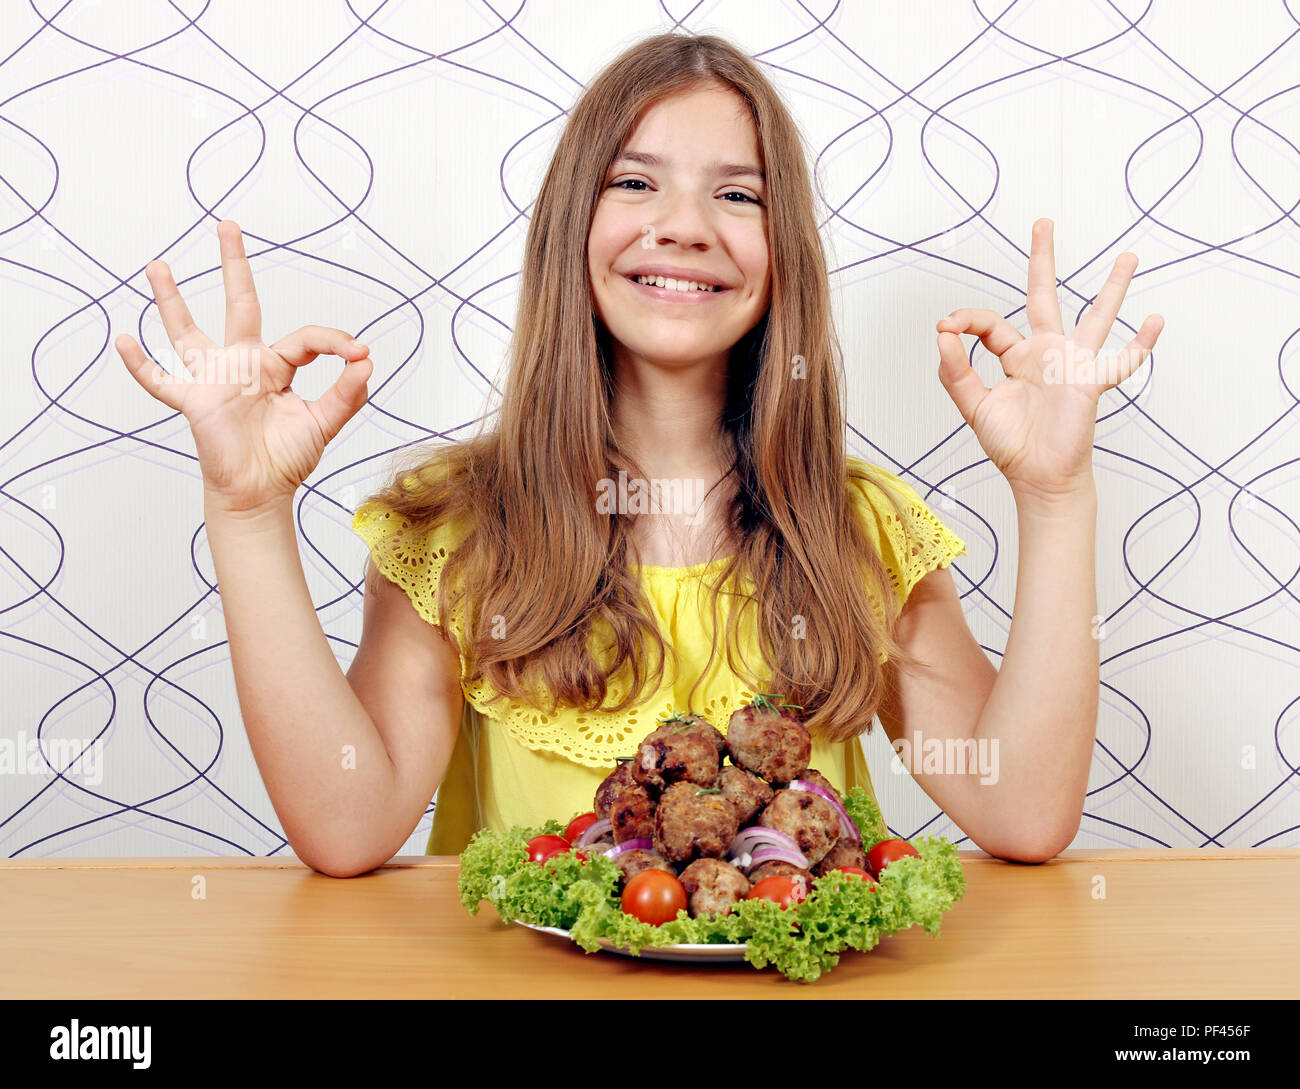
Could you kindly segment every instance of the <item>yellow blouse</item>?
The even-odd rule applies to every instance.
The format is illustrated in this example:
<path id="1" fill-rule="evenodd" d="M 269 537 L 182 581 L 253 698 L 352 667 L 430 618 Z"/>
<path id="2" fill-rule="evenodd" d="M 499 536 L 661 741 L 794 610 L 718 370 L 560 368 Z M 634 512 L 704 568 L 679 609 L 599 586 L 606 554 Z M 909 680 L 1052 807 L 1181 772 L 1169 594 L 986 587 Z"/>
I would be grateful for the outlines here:
<path id="1" fill-rule="evenodd" d="M 726 560 L 683 567 L 639 566 L 639 574 L 664 639 L 675 649 L 679 663 L 675 678 L 671 654 L 665 664 L 663 685 L 639 708 L 617 715 L 561 707 L 554 716 L 518 700 L 487 701 L 494 693 L 483 679 L 468 685 L 462 656 L 462 682 L 465 704 L 459 737 L 435 802 L 434 821 L 425 852 L 431 855 L 459 854 L 477 828 L 505 831 L 514 825 L 536 826 L 553 817 L 563 820 L 591 809 L 596 788 L 616 765 L 615 757 L 629 755 L 664 713 L 689 710 L 703 715 L 725 734 L 729 715 L 756 695 L 728 670 L 725 652 L 720 648 L 690 703 L 689 695 L 709 659 L 712 639 L 709 591 L 701 580 Z M 924 575 L 966 551 L 966 544 L 944 525 L 909 484 L 878 466 L 851 458 L 850 462 L 868 466 L 900 496 L 907 517 L 901 525 L 875 484 L 850 479 L 851 498 L 886 565 L 901 608 L 912 588 Z M 378 571 L 404 589 L 422 618 L 437 625 L 437 580 L 460 535 L 441 529 L 414 540 L 405 518 L 374 500 L 356 509 L 353 530 L 367 542 Z M 875 797 L 860 738 L 834 744 L 815 738 L 810 763 L 842 791 L 859 784 Z M 758 659 L 752 620 L 739 629 L 747 663 Z M 609 703 L 619 702 L 624 692 L 611 680 Z M 449 617 L 454 636 L 464 637 L 459 615 Z M 725 630 L 727 597 L 719 601 L 719 620 Z"/>

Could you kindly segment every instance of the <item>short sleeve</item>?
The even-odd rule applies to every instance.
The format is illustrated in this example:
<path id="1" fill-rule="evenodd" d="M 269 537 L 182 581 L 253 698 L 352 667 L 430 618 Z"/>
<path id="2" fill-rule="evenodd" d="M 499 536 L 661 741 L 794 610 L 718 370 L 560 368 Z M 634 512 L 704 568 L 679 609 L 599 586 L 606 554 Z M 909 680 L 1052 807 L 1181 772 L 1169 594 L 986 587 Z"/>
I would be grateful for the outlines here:
<path id="1" fill-rule="evenodd" d="M 407 594 L 418 614 L 430 624 L 442 630 L 438 622 L 438 587 L 443 568 L 463 535 L 447 527 L 438 527 L 432 531 L 417 532 L 405 516 L 375 499 L 359 506 L 353 516 L 353 530 L 366 542 L 377 570 Z M 459 640 L 463 632 L 458 610 L 453 610 L 450 620 L 453 634 Z"/>
<path id="2" fill-rule="evenodd" d="M 967 551 L 966 543 L 938 518 L 913 487 L 887 470 L 859 459 L 849 459 L 859 467 L 864 466 L 885 482 L 896 496 L 904 514 L 901 522 L 879 486 L 851 475 L 849 481 L 850 495 L 861 514 L 869 535 L 874 540 L 896 592 L 900 612 L 914 586 L 927 574 L 936 569 L 946 567 L 958 556 Z"/>

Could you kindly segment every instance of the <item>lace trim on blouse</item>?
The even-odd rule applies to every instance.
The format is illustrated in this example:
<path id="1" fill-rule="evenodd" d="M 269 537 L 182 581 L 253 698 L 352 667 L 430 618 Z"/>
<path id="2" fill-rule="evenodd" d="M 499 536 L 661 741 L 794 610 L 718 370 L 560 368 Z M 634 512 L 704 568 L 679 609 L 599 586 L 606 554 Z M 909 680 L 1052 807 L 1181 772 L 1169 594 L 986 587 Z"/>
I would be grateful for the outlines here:
<path id="1" fill-rule="evenodd" d="M 886 571 L 898 597 L 900 611 L 915 584 L 935 569 L 948 567 L 957 556 L 968 551 L 965 542 L 937 517 L 914 488 L 892 474 L 877 468 L 901 497 L 907 523 L 901 523 L 885 499 L 871 503 L 877 519 L 884 524 L 893 558 L 885 554 Z M 855 480 L 851 484 L 861 507 L 865 505 L 867 485 Z"/>

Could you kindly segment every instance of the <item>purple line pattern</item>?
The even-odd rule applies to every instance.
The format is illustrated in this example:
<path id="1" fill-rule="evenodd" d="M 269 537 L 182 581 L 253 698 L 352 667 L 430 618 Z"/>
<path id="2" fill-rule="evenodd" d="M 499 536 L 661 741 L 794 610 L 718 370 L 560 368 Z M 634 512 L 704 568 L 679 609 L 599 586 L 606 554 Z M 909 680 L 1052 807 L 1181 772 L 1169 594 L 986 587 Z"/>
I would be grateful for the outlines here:
<path id="1" fill-rule="evenodd" d="M 1300 11 L 1293 0 L 1234 6 L 1166 0 L 935 0 L 928 4 L 559 2 L 555 0 L 338 0 L 257 5 L 219 0 L 27 0 L 7 5 L 0 27 L 0 305 L 8 349 L 0 408 L 0 849 L 8 856 L 290 854 L 245 740 L 202 517 L 200 475 L 186 424 L 132 382 L 111 344 L 128 330 L 160 361 L 169 349 L 143 267 L 167 259 L 201 327 L 220 337 L 223 301 L 214 226 L 225 217 L 240 221 L 262 298 L 268 341 L 308 322 L 346 328 L 370 344 L 376 367 L 367 404 L 296 497 L 301 554 L 321 624 L 343 663 L 360 635 L 364 545 L 350 533 L 351 510 L 406 446 L 469 433 L 495 407 L 532 200 L 567 111 L 593 73 L 630 42 L 664 30 L 725 34 L 763 64 L 798 116 L 814 159 L 848 368 L 852 450 L 908 479 L 971 547 L 952 569 L 973 631 L 995 663 L 1005 651 L 1015 599 L 1017 522 L 1009 491 L 937 382 L 934 320 L 961 305 L 996 308 L 1022 330 L 1029 225 L 1042 214 L 1056 219 L 1059 293 L 1068 324 L 1081 318 L 1118 253 L 1132 249 L 1142 261 L 1108 348 L 1122 347 L 1148 312 L 1164 313 L 1167 327 L 1149 363 L 1099 405 L 1096 449 L 1102 707 L 1085 815 L 1074 846 L 1294 846 L 1300 842 L 1300 648 L 1297 400 L 1300 266 Z M 903 837 L 931 831 L 973 845 L 895 763 L 881 729 L 863 741 L 890 827 Z M 339 363 L 325 357 L 294 382 L 305 398 L 324 392 Z M 989 385 L 1001 369 L 980 346 L 970 356 Z M 402 852 L 422 853 L 433 804 Z"/>

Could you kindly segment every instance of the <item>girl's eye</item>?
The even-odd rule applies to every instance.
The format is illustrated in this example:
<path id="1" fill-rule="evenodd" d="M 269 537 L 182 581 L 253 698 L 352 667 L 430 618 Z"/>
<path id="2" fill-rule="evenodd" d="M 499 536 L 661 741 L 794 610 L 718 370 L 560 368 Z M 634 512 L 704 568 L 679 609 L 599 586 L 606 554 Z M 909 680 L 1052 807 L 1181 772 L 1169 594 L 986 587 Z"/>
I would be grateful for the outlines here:
<path id="1" fill-rule="evenodd" d="M 631 178 L 625 178 L 611 184 L 610 188 L 623 188 L 627 191 L 639 192 L 648 191 L 647 183 L 643 179 Z M 724 198 L 740 198 L 740 200 L 725 200 L 729 203 L 741 203 L 746 202 L 761 206 L 761 201 L 746 193 L 738 191 L 731 191 L 720 195 Z M 627 188 L 635 185 L 641 188 Z"/>

